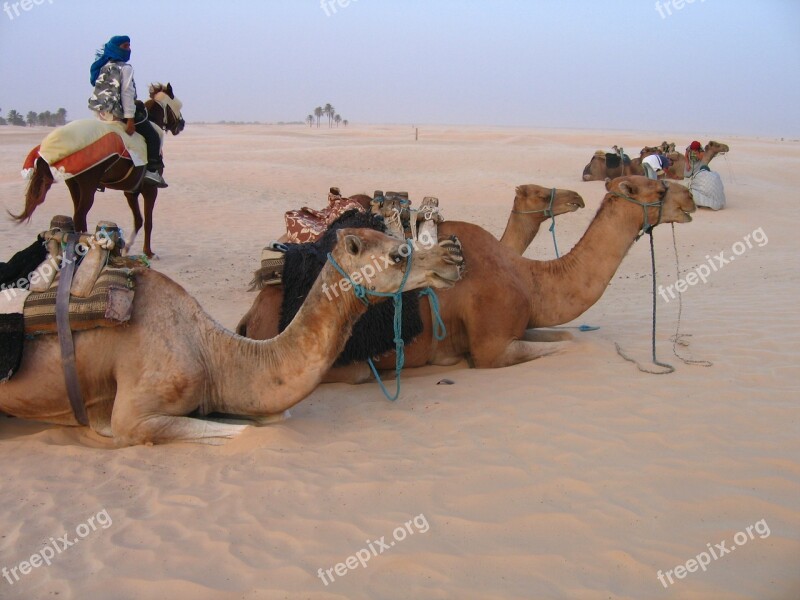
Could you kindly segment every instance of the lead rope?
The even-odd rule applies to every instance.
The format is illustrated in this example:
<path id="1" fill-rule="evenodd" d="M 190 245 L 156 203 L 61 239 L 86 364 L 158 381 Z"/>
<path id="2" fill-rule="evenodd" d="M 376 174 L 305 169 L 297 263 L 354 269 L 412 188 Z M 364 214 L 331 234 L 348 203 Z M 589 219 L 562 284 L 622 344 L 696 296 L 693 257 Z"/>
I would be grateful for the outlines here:
<path id="1" fill-rule="evenodd" d="M 406 268 L 401 284 L 396 292 L 380 292 L 369 290 L 353 281 L 336 262 L 331 253 L 327 253 L 328 260 L 353 288 L 355 296 L 369 307 L 368 295 L 392 298 L 394 303 L 394 337 L 396 357 L 396 389 L 394 395 L 390 395 L 382 381 L 372 359 L 367 361 L 383 393 L 388 400 L 394 401 L 399 397 L 401 389 L 401 373 L 404 366 L 404 341 L 402 337 L 402 294 L 412 266 L 413 256 L 413 246 L 410 239 L 406 244 L 409 250 Z M 447 333 L 439 312 L 438 298 L 432 288 L 427 288 L 420 293 L 428 295 L 435 315 L 434 324 L 434 336 L 441 341 Z"/>
<path id="2" fill-rule="evenodd" d="M 656 355 L 656 273 L 654 253 L 654 246 L 652 226 L 648 233 L 650 240 L 651 263 L 653 284 L 652 289 L 653 304 L 652 309 L 652 360 L 653 364 L 666 368 L 662 371 L 654 371 L 641 366 L 638 361 L 626 355 L 622 350 L 618 343 L 615 343 L 617 353 L 624 359 L 635 364 L 640 371 L 651 374 L 668 374 L 674 372 L 675 368 L 672 365 L 658 361 Z"/>
<path id="3" fill-rule="evenodd" d="M 555 197 L 556 189 L 552 187 L 550 197 L 549 204 L 546 215 L 549 213 L 551 220 L 551 224 L 548 230 L 551 232 L 553 240 L 555 250 L 556 258 L 560 258 L 560 256 L 557 244 L 555 231 L 556 223 L 555 215 L 553 212 L 553 205 Z"/>
<path id="4" fill-rule="evenodd" d="M 673 354 L 686 364 L 705 367 L 710 367 L 714 365 L 712 361 L 688 359 L 677 353 L 676 346 L 689 347 L 689 341 L 684 339 L 692 336 L 692 334 L 684 334 L 680 333 L 682 310 L 682 295 L 679 289 L 678 292 L 679 308 L 675 334 L 671 337 Z M 674 223 L 672 223 L 672 235 L 676 267 L 676 280 L 680 278 L 680 272 L 679 259 L 676 240 Z"/>

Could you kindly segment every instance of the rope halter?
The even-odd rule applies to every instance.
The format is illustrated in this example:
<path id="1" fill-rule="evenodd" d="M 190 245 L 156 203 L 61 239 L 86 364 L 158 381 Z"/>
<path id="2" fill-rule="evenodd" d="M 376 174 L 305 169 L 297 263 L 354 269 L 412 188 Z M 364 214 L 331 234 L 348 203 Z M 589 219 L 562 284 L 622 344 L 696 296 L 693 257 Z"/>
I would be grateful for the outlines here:
<path id="1" fill-rule="evenodd" d="M 542 213 L 545 218 L 551 218 L 552 220 L 549 230 L 552 234 L 556 257 L 560 259 L 556 238 L 555 228 L 556 224 L 555 219 L 555 215 L 553 211 L 553 206 L 557 189 L 551 187 L 548 207 L 544 209 L 531 210 L 525 211 L 512 210 L 512 214 L 531 214 Z"/>
<path id="2" fill-rule="evenodd" d="M 630 202 L 641 206 L 643 210 L 643 223 L 641 229 L 633 241 L 638 241 L 644 233 L 651 234 L 654 227 L 661 223 L 663 211 L 664 197 L 668 189 L 668 183 L 662 180 L 664 192 L 657 201 L 649 203 L 644 203 L 632 197 L 626 195 L 620 192 L 613 191 L 609 192 L 611 195 L 622 198 Z M 647 209 L 651 207 L 658 207 L 658 220 L 654 223 L 650 225 Z"/>

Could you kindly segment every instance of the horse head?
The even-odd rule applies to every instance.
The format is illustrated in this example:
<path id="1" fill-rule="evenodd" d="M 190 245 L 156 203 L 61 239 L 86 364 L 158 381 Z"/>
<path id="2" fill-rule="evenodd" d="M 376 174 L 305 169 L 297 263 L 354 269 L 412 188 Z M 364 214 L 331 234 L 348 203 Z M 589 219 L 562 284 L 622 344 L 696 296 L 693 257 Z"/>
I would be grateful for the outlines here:
<path id="1" fill-rule="evenodd" d="M 149 90 L 151 101 L 148 102 L 148 109 L 151 113 L 151 120 L 155 122 L 158 126 L 166 131 L 170 131 L 173 135 L 177 135 L 185 128 L 185 122 L 182 116 L 182 102 L 176 98 L 171 84 L 154 83 L 150 85 Z"/>

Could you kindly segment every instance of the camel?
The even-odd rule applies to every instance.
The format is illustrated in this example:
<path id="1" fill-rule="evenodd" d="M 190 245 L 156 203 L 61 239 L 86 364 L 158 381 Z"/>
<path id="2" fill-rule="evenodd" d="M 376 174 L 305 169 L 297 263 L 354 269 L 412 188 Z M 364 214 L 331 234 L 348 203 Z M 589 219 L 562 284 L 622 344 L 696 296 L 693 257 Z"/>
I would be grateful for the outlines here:
<path id="1" fill-rule="evenodd" d="M 617 177 L 637 174 L 640 175 L 643 173 L 639 160 L 638 169 L 635 162 L 630 160 L 628 156 L 615 146 L 614 147 L 615 153 L 606 153 L 601 150 L 597 150 L 583 170 L 582 181 L 604 181 L 607 179 L 613 179 Z"/>
<path id="2" fill-rule="evenodd" d="M 534 184 L 526 184 L 517 186 L 513 206 L 500 243 L 521 256 L 539 231 L 541 223 L 551 217 L 549 213 L 555 216 L 575 211 L 585 206 L 581 196 L 574 191 L 562 189 L 555 189 L 552 205 L 550 199 L 552 189 Z M 255 339 L 271 339 L 279 334 L 280 310 L 275 311 L 270 308 L 275 305 L 281 306 L 283 298 L 283 285 L 262 287 L 250 310 L 243 316 L 236 328 L 237 334 Z M 349 197 L 369 206 L 370 196 L 357 195 Z M 283 236 L 280 241 L 285 241 L 288 236 Z"/>
<path id="3" fill-rule="evenodd" d="M 153 223 L 153 212 L 159 189 L 153 184 L 143 179 L 145 166 L 135 167 L 132 160 L 112 154 L 92 167 L 65 181 L 74 205 L 74 221 L 77 232 L 87 232 L 87 215 L 93 204 L 96 191 L 100 188 L 106 188 L 123 191 L 134 218 L 134 232 L 125 250 L 132 249 L 137 235 L 144 223 L 144 254 L 150 258 L 156 256 L 151 247 L 151 238 Z M 171 84 L 158 84 L 149 86 L 150 98 L 144 104 L 148 112 L 148 118 L 154 127 L 168 131 L 177 136 L 186 126 L 179 108 L 180 104 L 175 97 Z M 42 157 L 35 159 L 33 174 L 26 189 L 25 206 L 20 214 L 11 216 L 19 223 L 30 220 L 36 208 L 45 201 L 47 193 L 54 182 L 50 167 Z M 145 215 L 143 220 L 138 200 L 140 192 L 144 200 Z M 177 113 L 173 110 L 172 106 L 176 107 Z M 164 173 L 162 167 L 158 173 Z"/>
<path id="4" fill-rule="evenodd" d="M 112 437 L 117 445 L 187 441 L 213 443 L 238 435 L 247 425 L 215 422 L 191 417 L 215 413 L 238 415 L 263 425 L 309 395 L 344 347 L 353 324 L 367 308 L 353 293 L 340 294 L 335 302 L 324 299 L 323 286 L 341 285 L 341 277 L 330 262 L 324 268 L 296 318 L 280 336 L 267 342 L 244 339 L 218 325 L 184 289 L 161 273 L 144 269 L 136 269 L 137 288 L 129 325 L 76 332 L 74 336 L 79 376 L 91 427 L 99 434 Z M 404 242 L 372 230 L 342 229 L 332 256 L 346 273 L 360 273 L 362 267 L 384 257 L 382 266 L 368 284 L 374 292 L 396 292 L 408 269 L 406 289 L 426 287 L 449 288 L 459 279 L 462 260 L 438 246 L 413 252 L 410 259 Z M 0 388 L 0 411 L 14 416 L 65 425 L 77 425 L 67 398 L 57 335 L 43 335 L 26 342 L 21 370 Z"/>
<path id="5" fill-rule="evenodd" d="M 440 310 L 448 335 L 442 342 L 434 342 L 429 311 L 421 304 L 424 331 L 405 350 L 405 366 L 452 365 L 465 358 L 476 368 L 498 368 L 529 361 L 563 349 L 566 344 L 540 343 L 548 337 L 527 329 L 564 324 L 578 317 L 599 300 L 627 252 L 644 228 L 664 222 L 690 223 L 690 214 L 696 210 L 691 194 L 685 187 L 640 176 L 627 176 L 607 183 L 607 192 L 595 217 L 581 239 L 569 253 L 556 260 L 536 261 L 521 257 L 479 226 L 465 222 L 447 221 L 439 225 L 440 236 L 457 235 L 462 244 L 467 271 L 458 286 L 439 295 Z M 258 320 L 267 321 L 280 311 L 280 300 L 266 294 L 263 300 L 259 297 L 238 328 L 250 337 L 257 328 Z M 366 365 L 357 364 L 332 370 L 325 381 L 362 382 L 371 378 Z M 394 356 L 393 351 L 375 361 L 378 369 L 392 369 Z"/>

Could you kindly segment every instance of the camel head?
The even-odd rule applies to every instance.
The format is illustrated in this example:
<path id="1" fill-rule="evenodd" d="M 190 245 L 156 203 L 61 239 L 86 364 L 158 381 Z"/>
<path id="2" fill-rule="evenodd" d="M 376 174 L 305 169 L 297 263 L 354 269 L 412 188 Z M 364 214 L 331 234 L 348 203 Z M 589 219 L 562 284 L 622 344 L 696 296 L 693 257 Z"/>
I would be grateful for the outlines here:
<path id="1" fill-rule="evenodd" d="M 645 146 L 647 147 L 643 147 L 640 151 L 640 158 L 643 158 L 647 156 L 655 154 L 659 152 L 660 148 L 656 147 L 651 147 Z"/>
<path id="2" fill-rule="evenodd" d="M 552 206 L 552 216 L 544 212 L 549 210 L 552 189 L 533 184 L 517 186 L 513 207 L 513 211 L 519 213 L 531 213 L 540 211 L 547 217 L 573 212 L 585 206 L 583 199 L 577 192 L 556 188 Z"/>
<path id="3" fill-rule="evenodd" d="M 334 259 L 347 274 L 357 283 L 364 285 L 368 290 L 385 293 L 397 291 L 403 282 L 410 252 L 408 245 L 402 240 L 371 229 L 355 228 L 345 228 L 337 231 L 337 243 L 332 253 Z M 430 239 L 426 240 L 422 237 L 413 244 L 413 255 L 411 269 L 403 289 L 410 290 L 427 287 L 442 288 L 452 287 L 460 278 L 463 268 L 463 257 L 448 251 Z"/>
<path id="4" fill-rule="evenodd" d="M 708 153 L 708 152 L 712 152 L 716 155 L 717 154 L 723 154 L 728 152 L 729 148 L 727 144 L 717 142 L 712 140 L 705 146 L 704 151 Z"/>
<path id="5" fill-rule="evenodd" d="M 696 212 L 696 206 L 693 200 L 691 192 L 685 187 L 679 184 L 670 183 L 665 180 L 651 180 L 643 176 L 629 176 L 617 178 L 606 183 L 606 190 L 611 193 L 606 197 L 606 201 L 612 199 L 616 202 L 626 202 L 626 198 L 635 200 L 638 204 L 651 204 L 647 208 L 648 223 L 652 224 L 665 223 L 686 223 L 692 220 L 690 213 Z"/>

